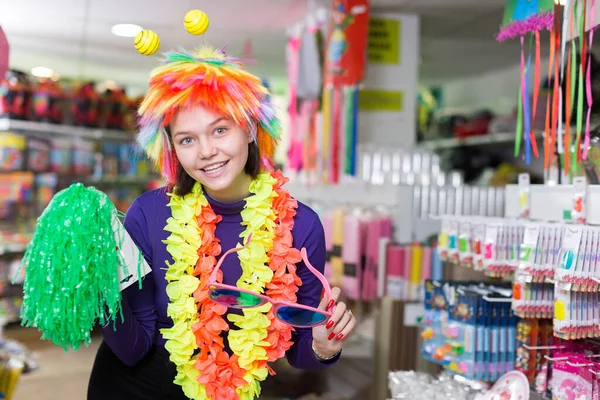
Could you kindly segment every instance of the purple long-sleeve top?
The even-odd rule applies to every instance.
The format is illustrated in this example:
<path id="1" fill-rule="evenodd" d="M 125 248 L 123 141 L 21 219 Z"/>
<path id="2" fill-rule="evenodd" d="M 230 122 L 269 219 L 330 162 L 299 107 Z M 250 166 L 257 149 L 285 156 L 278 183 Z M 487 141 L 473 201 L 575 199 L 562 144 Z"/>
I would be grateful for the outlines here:
<path id="1" fill-rule="evenodd" d="M 166 292 L 167 283 L 165 276 L 168 260 L 171 264 L 172 260 L 163 241 L 171 234 L 164 230 L 167 219 L 171 216 L 166 189 L 162 188 L 142 194 L 133 202 L 125 217 L 124 226 L 141 251 L 153 271 L 144 278 L 141 291 L 136 283 L 123 291 L 122 305 L 124 318 L 123 322 L 118 322 L 114 330 L 112 324 L 102 329 L 104 339 L 119 359 L 128 366 L 136 365 L 154 346 L 164 346 L 165 341 L 159 330 L 163 328 L 172 327 L 173 322 L 167 315 L 168 298 Z M 306 247 L 308 258 L 316 269 L 323 273 L 326 255 L 325 250 L 324 230 L 317 214 L 299 201 L 292 232 L 294 248 Z M 216 237 L 221 240 L 222 254 L 227 250 L 236 247 L 240 240 L 240 235 L 243 230 L 241 212 L 245 204 L 243 201 L 231 204 L 224 204 L 206 196 L 215 213 L 222 216 L 222 221 L 216 226 Z M 337 361 L 337 357 L 327 362 L 322 362 L 317 359 L 312 349 L 312 329 L 304 329 L 296 328 L 292 338 L 294 343 L 286 355 L 288 362 L 296 368 L 309 369 L 319 369 Z M 321 299 L 322 285 L 316 276 L 302 262 L 297 265 L 297 273 L 303 282 L 297 293 L 297 303 L 317 307 Z M 242 273 L 239 260 L 234 253 L 226 258 L 221 268 L 223 272 L 223 283 L 235 286 Z M 226 350 L 230 351 L 224 332 Z M 229 312 L 240 312 L 231 308 Z M 231 329 L 234 325 L 228 322 Z"/>

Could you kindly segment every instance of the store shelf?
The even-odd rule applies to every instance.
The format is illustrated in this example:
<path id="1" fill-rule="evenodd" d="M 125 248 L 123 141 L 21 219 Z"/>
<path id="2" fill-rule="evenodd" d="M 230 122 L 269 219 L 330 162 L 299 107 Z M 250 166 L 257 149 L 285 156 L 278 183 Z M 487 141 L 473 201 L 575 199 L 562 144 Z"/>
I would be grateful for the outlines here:
<path id="1" fill-rule="evenodd" d="M 6 245 L 0 245 L 0 257 L 1 255 L 10 254 L 16 254 L 23 253 L 27 250 L 27 245 L 23 244 L 10 244 Z"/>
<path id="2" fill-rule="evenodd" d="M 569 221 L 570 217 L 570 212 L 573 206 L 574 190 L 573 185 L 557 185 L 553 186 L 545 185 L 530 185 L 530 219 L 533 220 L 553 222 L 562 222 Z M 590 225 L 600 225 L 600 207 L 596 205 L 600 203 L 600 185 L 588 185 L 586 191 L 587 223 Z M 519 185 L 507 185 L 505 191 L 505 217 L 510 218 L 518 218 L 520 213 L 519 198 Z"/>
<path id="3" fill-rule="evenodd" d="M 158 180 L 157 178 L 153 177 L 104 177 L 100 178 L 84 178 L 80 179 L 84 184 L 91 185 L 104 185 L 127 186 L 143 186 L 148 185 Z"/>
<path id="4" fill-rule="evenodd" d="M 507 132 L 505 133 L 494 133 L 470 137 L 461 139 L 462 138 L 455 138 L 424 141 L 418 144 L 418 147 L 429 150 L 439 150 L 455 148 L 465 146 L 482 146 L 498 144 L 506 144 L 513 143 L 515 138 L 515 132 Z M 543 138 L 543 132 L 536 132 L 536 138 Z"/>
<path id="5" fill-rule="evenodd" d="M 26 133 L 35 133 L 48 134 L 66 137 L 98 140 L 121 141 L 131 142 L 135 136 L 129 132 L 114 130 L 99 129 L 56 124 L 28 121 L 14 120 L 4 118 L 0 120 L 0 132 L 5 131 L 12 131 Z"/>

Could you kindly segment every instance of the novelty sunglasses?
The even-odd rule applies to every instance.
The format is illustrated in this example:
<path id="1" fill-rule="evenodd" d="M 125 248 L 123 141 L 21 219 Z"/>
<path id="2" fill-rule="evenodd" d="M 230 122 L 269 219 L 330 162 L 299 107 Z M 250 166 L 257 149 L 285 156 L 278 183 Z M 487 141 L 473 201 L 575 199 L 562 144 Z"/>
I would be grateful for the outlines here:
<path id="1" fill-rule="evenodd" d="M 208 295 L 210 299 L 216 303 L 229 307 L 239 309 L 249 309 L 259 307 L 268 303 L 272 304 L 275 317 L 284 323 L 299 328 L 308 328 L 320 325 L 325 323 L 332 313 L 312 307 L 295 303 L 277 301 L 269 297 L 255 292 L 216 282 L 216 276 L 225 258 L 230 254 L 241 250 L 247 246 L 251 239 L 250 236 L 246 245 L 228 250 L 220 259 L 209 278 L 208 285 Z M 302 259 L 308 268 L 321 282 L 328 297 L 331 298 L 331 288 L 325 277 L 308 262 L 306 249 L 302 247 L 301 252 Z"/>

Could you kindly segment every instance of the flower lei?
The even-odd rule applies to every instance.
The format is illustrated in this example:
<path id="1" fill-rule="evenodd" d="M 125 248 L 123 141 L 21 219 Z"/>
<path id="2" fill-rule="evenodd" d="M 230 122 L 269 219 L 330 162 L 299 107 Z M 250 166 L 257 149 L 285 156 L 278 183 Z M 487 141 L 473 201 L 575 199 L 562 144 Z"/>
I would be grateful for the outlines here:
<path id="1" fill-rule="evenodd" d="M 168 219 L 165 230 L 171 233 L 165 242 L 174 262 L 168 265 L 166 274 L 169 303 L 166 314 L 175 322 L 172 328 L 161 329 L 171 361 L 175 363 L 178 372 L 174 381 L 190 399 L 215 399 L 250 400 L 260 396 L 260 382 L 273 372 L 267 364 L 284 356 L 292 344 L 291 337 L 293 328 L 276 320 L 269 304 L 253 309 L 243 310 L 243 315 L 229 314 L 228 319 L 240 329 L 228 332 L 229 345 L 233 353 L 231 357 L 224 350 L 222 332 L 230 330 L 223 316 L 228 309 L 211 301 L 208 297 L 208 279 L 216 264 L 216 258 L 221 252 L 219 241 L 215 236 L 216 225 L 222 218 L 215 214 L 203 193 L 201 185 L 196 183 L 191 193 L 183 197 L 170 194 L 172 217 Z M 302 283 L 296 272 L 295 264 L 301 260 L 300 252 L 292 247 L 292 231 L 297 203 L 282 186 L 288 181 L 278 170 L 271 173 L 263 172 L 250 185 L 250 195 L 242 212 L 244 230 L 241 235 L 244 241 L 252 234 L 252 243 L 238 253 L 242 274 L 237 283 L 238 287 L 263 293 L 275 299 L 295 302 L 298 288 Z M 222 282 L 222 274 L 219 270 L 216 281 Z"/>

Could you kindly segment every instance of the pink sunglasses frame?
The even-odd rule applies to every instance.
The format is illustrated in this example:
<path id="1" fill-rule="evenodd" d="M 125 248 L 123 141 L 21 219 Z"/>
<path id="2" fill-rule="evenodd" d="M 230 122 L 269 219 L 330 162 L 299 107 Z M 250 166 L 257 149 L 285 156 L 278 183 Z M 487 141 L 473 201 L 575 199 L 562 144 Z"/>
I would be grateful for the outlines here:
<path id="1" fill-rule="evenodd" d="M 333 313 L 309 306 L 296 303 L 283 302 L 274 300 L 267 296 L 255 292 L 229 285 L 216 282 L 217 274 L 225 258 L 230 254 L 244 249 L 251 242 L 251 236 L 249 236 L 247 243 L 241 247 L 233 248 L 224 253 L 221 257 L 209 278 L 208 285 L 208 296 L 210 297 L 212 292 L 217 289 L 226 289 L 249 294 L 255 296 L 261 300 L 261 303 L 255 306 L 245 307 L 221 303 L 211 299 L 213 302 L 237 309 L 250 309 L 258 307 L 268 303 L 272 304 L 275 317 L 282 322 L 298 328 L 310 328 L 321 325 L 326 323 Z M 293 325 L 279 318 L 277 312 L 281 307 L 294 307 L 315 312 L 327 316 L 322 322 L 312 325 Z M 323 286 L 329 300 L 331 297 L 331 288 L 325 277 L 317 270 L 312 266 L 308 260 L 306 248 L 302 248 L 300 253 L 305 264 L 308 268 L 319 280 Z"/>

